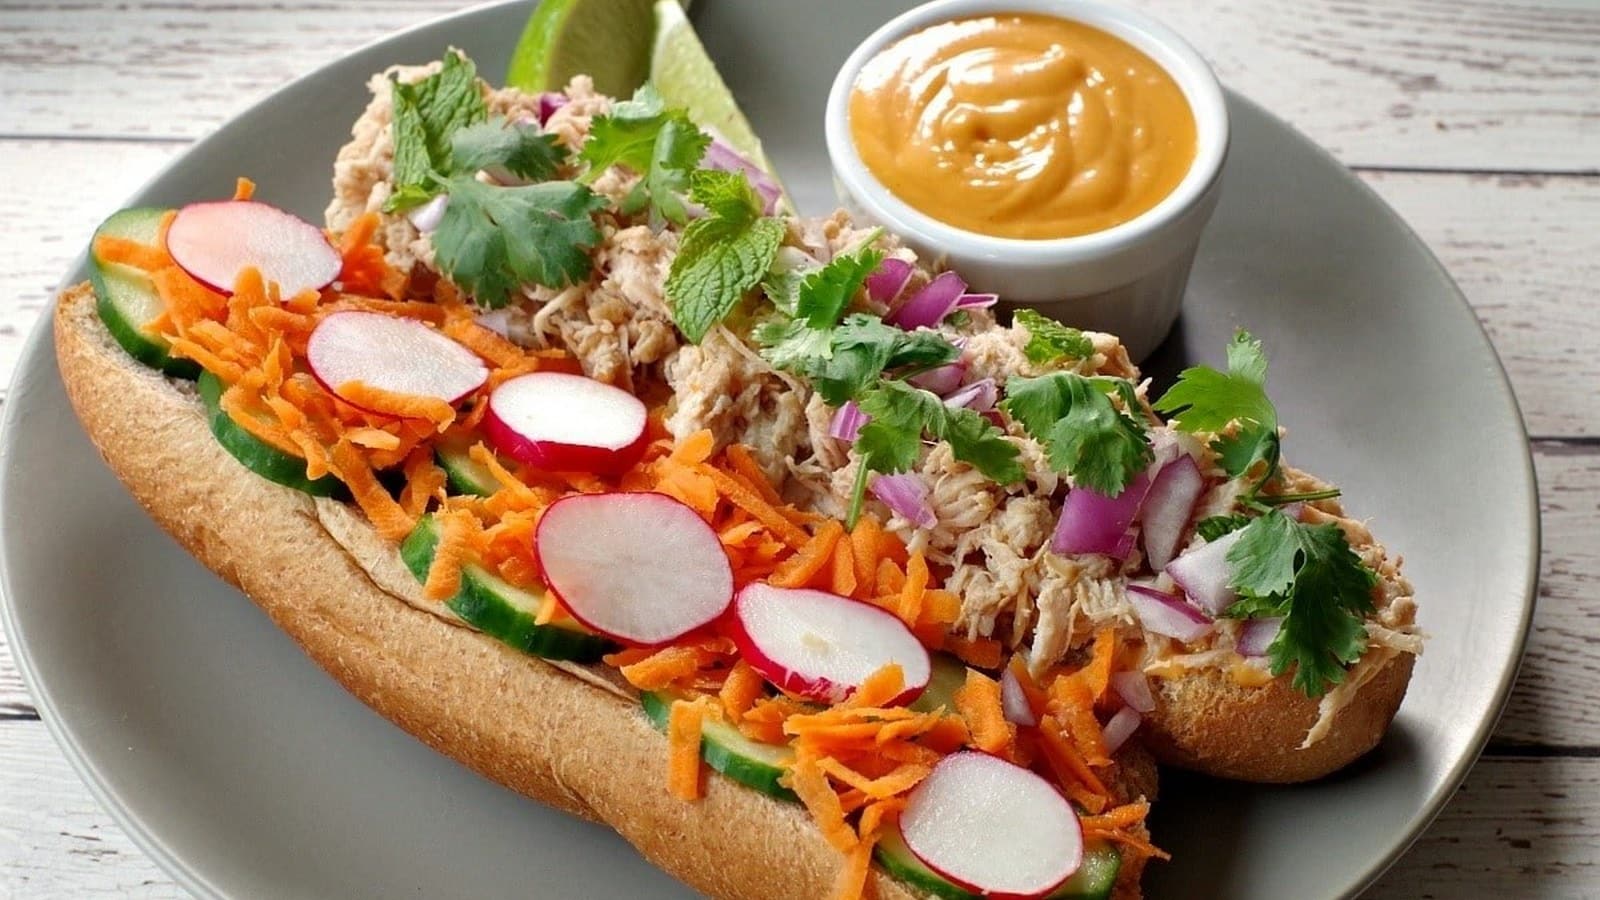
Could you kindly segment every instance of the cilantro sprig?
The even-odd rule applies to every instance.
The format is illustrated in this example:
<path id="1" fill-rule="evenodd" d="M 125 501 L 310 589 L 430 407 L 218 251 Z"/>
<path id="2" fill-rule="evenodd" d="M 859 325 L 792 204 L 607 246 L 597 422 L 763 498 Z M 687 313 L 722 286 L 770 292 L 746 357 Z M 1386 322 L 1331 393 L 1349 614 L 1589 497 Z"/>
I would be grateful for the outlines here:
<path id="1" fill-rule="evenodd" d="M 699 343 L 711 328 L 724 319 L 769 270 L 784 235 L 784 225 L 778 219 L 762 215 L 763 203 L 743 174 L 698 169 L 689 176 L 689 199 L 705 208 L 707 214 L 691 222 L 684 232 L 664 286 L 675 324 L 692 343 Z"/>
<path id="2" fill-rule="evenodd" d="M 1023 349 L 1025 357 L 1035 365 L 1047 365 L 1069 360 L 1082 360 L 1091 357 L 1094 351 L 1092 343 L 1080 330 L 1064 325 L 1033 310 L 1024 308 L 1016 311 L 1014 321 L 1028 329 L 1029 338 Z"/>
<path id="3" fill-rule="evenodd" d="M 1139 408 L 1132 384 L 1125 379 L 1060 372 L 1034 378 L 1012 377 L 1006 382 L 1006 397 L 1000 406 L 1042 445 L 1053 468 L 1070 474 L 1076 484 L 1110 497 L 1115 497 L 1154 460 L 1146 424 L 1130 412 Z M 1126 409 L 1118 409 L 1111 400 L 1113 392 L 1122 399 Z"/>
<path id="4" fill-rule="evenodd" d="M 623 213 L 632 215 L 649 208 L 653 220 L 685 224 L 688 210 L 681 196 L 689 189 L 692 175 L 710 145 L 711 137 L 696 127 L 682 108 L 667 109 L 654 86 L 647 84 L 639 88 L 631 100 L 615 104 L 608 114 L 595 118 L 579 158 L 590 166 L 581 180 L 589 184 L 611 166 L 622 165 L 641 175 L 641 179 L 619 205 Z"/>
<path id="5" fill-rule="evenodd" d="M 1278 676 L 1294 667 L 1293 687 L 1316 699 L 1345 678 L 1345 666 L 1355 663 L 1367 649 L 1364 617 L 1374 611 L 1372 592 L 1378 576 L 1366 567 L 1350 547 L 1342 530 L 1333 524 L 1304 524 L 1274 509 L 1246 523 L 1226 556 L 1232 570 L 1231 585 L 1241 597 L 1226 612 L 1231 617 L 1284 617 L 1281 628 L 1266 652 L 1271 673 Z"/>

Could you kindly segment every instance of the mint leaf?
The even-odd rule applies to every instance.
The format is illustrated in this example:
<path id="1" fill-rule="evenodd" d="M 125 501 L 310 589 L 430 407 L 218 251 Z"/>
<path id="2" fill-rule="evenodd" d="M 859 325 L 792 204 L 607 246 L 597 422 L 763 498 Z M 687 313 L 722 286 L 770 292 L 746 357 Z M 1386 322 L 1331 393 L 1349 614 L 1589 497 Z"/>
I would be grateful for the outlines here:
<path id="1" fill-rule="evenodd" d="M 713 326 L 720 322 L 769 270 L 785 231 L 780 220 L 761 216 L 762 203 L 743 174 L 696 169 L 690 179 L 690 198 L 707 209 L 707 215 L 690 223 L 685 230 L 664 287 L 677 327 L 691 342 L 698 343 Z"/>
<path id="2" fill-rule="evenodd" d="M 1247 331 L 1238 331 L 1227 349 L 1228 371 L 1224 373 L 1206 366 L 1191 367 L 1180 374 L 1179 380 L 1153 405 L 1156 410 L 1175 417 L 1174 426 L 1188 432 L 1220 432 L 1237 421 L 1236 433 L 1216 438 L 1211 445 L 1225 471 L 1234 478 L 1259 470 L 1258 485 L 1270 479 L 1277 469 L 1281 451 L 1276 410 L 1265 392 L 1267 361 L 1260 344 Z"/>
<path id="3" fill-rule="evenodd" d="M 446 54 L 440 71 L 412 85 L 392 80 L 391 89 L 394 156 L 392 181 L 394 189 L 384 208 L 388 213 L 418 205 L 439 192 L 434 173 L 451 173 L 451 137 L 458 129 L 486 120 L 487 112 L 473 63 L 460 53 L 455 51 Z"/>
<path id="4" fill-rule="evenodd" d="M 609 114 L 595 118 L 580 156 L 590 167 L 583 179 L 588 183 L 609 167 L 622 164 L 643 177 L 621 204 L 623 213 L 635 214 L 649 207 L 654 217 L 682 225 L 687 219 L 687 210 L 681 195 L 689 189 L 691 176 L 710 144 L 711 138 L 692 123 L 683 109 L 666 109 L 654 87 L 648 84 L 639 88 L 632 100 L 615 104 Z"/>
<path id="5" fill-rule="evenodd" d="M 587 278 L 592 264 L 588 253 L 602 238 L 591 215 L 605 206 L 604 198 L 573 182 L 555 181 L 519 187 L 491 187 L 465 175 L 452 178 L 445 184 L 451 198 L 433 238 L 439 269 L 480 304 L 493 308 L 503 306 L 521 284 L 537 284 L 558 288 Z"/>
<path id="6" fill-rule="evenodd" d="M 541 133 L 537 127 L 514 124 L 503 118 L 497 117 L 491 120 L 462 128 L 451 135 L 451 175 L 472 175 L 481 170 L 503 170 L 513 176 L 531 182 L 545 181 L 554 177 L 567 156 L 567 150 L 558 143 L 555 136 Z"/>
<path id="7" fill-rule="evenodd" d="M 1113 498 L 1154 460 L 1145 423 L 1118 409 L 1107 394 L 1115 390 L 1132 409 L 1137 405 L 1132 386 L 1125 379 L 1087 378 L 1073 373 L 1061 372 L 1035 378 L 1012 377 L 1008 379 L 1002 408 L 1044 447 L 1052 468 L 1070 474 L 1075 484 Z"/>
<path id="8" fill-rule="evenodd" d="M 955 457 L 972 465 L 987 477 L 1002 484 L 1011 484 L 1023 479 L 1024 472 L 1018 460 L 1019 451 L 995 425 L 973 410 L 947 407 L 938 396 L 898 380 L 887 380 L 866 391 L 860 399 L 861 410 L 872 418 L 861 430 L 856 445 L 864 466 L 874 471 L 892 474 L 905 471 L 915 463 L 921 451 L 924 434 L 949 443 Z"/>
<path id="9" fill-rule="evenodd" d="M 1024 354 L 1029 361 L 1037 365 L 1046 365 L 1069 359 L 1076 360 L 1087 359 L 1093 355 L 1093 344 L 1080 330 L 1063 325 L 1030 309 L 1020 309 L 1015 313 L 1014 321 L 1024 326 L 1029 332 L 1029 338 L 1024 348 Z"/>
<path id="10" fill-rule="evenodd" d="M 1355 663 L 1366 650 L 1365 616 L 1373 612 L 1372 592 L 1378 577 L 1360 561 L 1337 526 L 1329 523 L 1308 526 L 1273 510 L 1248 523 L 1227 556 L 1233 572 L 1230 584 L 1242 597 L 1227 611 L 1230 616 L 1284 616 L 1283 626 L 1268 649 L 1268 663 L 1274 676 L 1295 668 L 1293 686 L 1313 699 L 1345 679 L 1345 666 Z"/>

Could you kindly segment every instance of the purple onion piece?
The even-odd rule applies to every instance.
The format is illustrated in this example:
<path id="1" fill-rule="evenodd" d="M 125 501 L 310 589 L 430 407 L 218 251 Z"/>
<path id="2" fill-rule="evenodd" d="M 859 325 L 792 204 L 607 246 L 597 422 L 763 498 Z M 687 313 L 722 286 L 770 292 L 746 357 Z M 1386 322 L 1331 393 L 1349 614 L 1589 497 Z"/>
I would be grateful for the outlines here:
<path id="1" fill-rule="evenodd" d="M 547 123 L 550 117 L 554 112 L 567 104 L 569 100 L 565 94 L 558 92 L 544 92 L 538 96 L 538 123 L 542 126 Z"/>
<path id="2" fill-rule="evenodd" d="M 1190 643 L 1209 633 L 1213 627 L 1213 621 L 1178 596 L 1165 593 L 1144 585 L 1131 584 L 1127 587 L 1129 603 L 1146 631 Z"/>
<path id="3" fill-rule="evenodd" d="M 945 397 L 945 405 L 954 408 L 967 408 L 982 413 L 993 409 L 998 399 L 998 389 L 993 378 L 985 378 L 965 386 Z"/>
<path id="4" fill-rule="evenodd" d="M 1001 677 L 1000 683 L 1004 716 L 1010 722 L 1019 726 L 1030 727 L 1037 725 L 1037 720 L 1028 702 L 1021 686 L 1012 668 L 1007 666 Z"/>
<path id="5" fill-rule="evenodd" d="M 1171 561 L 1164 570 L 1196 606 L 1211 615 L 1220 615 L 1237 597 L 1231 586 L 1232 568 L 1225 557 L 1242 534 L 1242 530 L 1232 532 L 1200 547 L 1187 551 Z"/>
<path id="6" fill-rule="evenodd" d="M 1141 714 L 1130 707 L 1125 707 L 1114 714 L 1102 729 L 1102 737 L 1107 755 L 1114 754 L 1138 728 L 1143 720 Z"/>
<path id="7" fill-rule="evenodd" d="M 1148 713 L 1154 711 L 1156 705 L 1148 678 L 1142 671 L 1118 671 L 1111 676 L 1111 686 L 1127 706 L 1141 713 Z"/>
<path id="8" fill-rule="evenodd" d="M 876 475 L 869 484 L 869 490 L 897 515 L 921 529 L 933 529 L 937 524 L 937 518 L 928 500 L 929 488 L 920 475 L 910 472 L 892 475 Z"/>
<path id="9" fill-rule="evenodd" d="M 1250 618 L 1242 625 L 1236 645 L 1237 652 L 1242 656 L 1253 657 L 1265 656 L 1269 647 L 1280 631 L 1283 621 L 1283 617 Z"/>
<path id="10" fill-rule="evenodd" d="M 946 271 L 930 282 L 886 318 L 888 323 L 909 331 L 922 327 L 936 327 L 955 307 L 956 302 L 966 289 L 966 283 L 954 272 Z"/>
<path id="11" fill-rule="evenodd" d="M 993 293 L 965 293 L 958 298 L 955 304 L 955 309 L 986 309 L 995 306 L 998 302 L 998 295 Z"/>
<path id="12" fill-rule="evenodd" d="M 1074 488 L 1069 492 L 1052 540 L 1051 550 L 1059 554 L 1098 553 L 1125 559 L 1132 549 L 1133 545 L 1129 529 L 1136 517 L 1150 484 L 1148 473 L 1140 473 L 1113 499 L 1083 487 Z"/>
<path id="13" fill-rule="evenodd" d="M 830 423 L 829 432 L 830 436 L 848 443 L 854 443 L 862 427 L 870 421 L 870 417 L 862 411 L 855 401 L 848 401 L 836 411 Z"/>
<path id="14" fill-rule="evenodd" d="M 967 362 L 958 359 L 957 361 L 922 372 L 907 379 L 911 384 L 938 395 L 944 396 L 960 387 L 967 370 Z"/>
<path id="15" fill-rule="evenodd" d="M 1141 534 L 1145 555 L 1152 570 L 1160 571 L 1173 560 L 1182 537 L 1205 487 L 1202 473 L 1192 457 L 1185 454 L 1164 465 L 1153 480 L 1140 512 Z"/>
<path id="16" fill-rule="evenodd" d="M 449 196 L 445 194 L 439 194 L 423 205 L 407 213 L 407 218 L 418 231 L 425 234 L 430 233 L 439 226 L 449 202 Z"/>
<path id="17" fill-rule="evenodd" d="M 909 282 L 913 271 L 912 265 L 907 261 L 893 257 L 886 257 L 879 265 L 876 271 L 866 279 L 865 286 L 872 300 L 890 306 L 899 296 Z"/>

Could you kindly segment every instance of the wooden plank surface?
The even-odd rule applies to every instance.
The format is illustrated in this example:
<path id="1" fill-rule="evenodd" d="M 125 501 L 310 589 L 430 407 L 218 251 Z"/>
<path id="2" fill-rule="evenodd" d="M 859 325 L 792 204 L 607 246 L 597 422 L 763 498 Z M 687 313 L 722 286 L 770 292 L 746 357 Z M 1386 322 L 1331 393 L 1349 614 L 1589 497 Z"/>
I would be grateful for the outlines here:
<path id="1" fill-rule="evenodd" d="M 1600 172 L 1600 7 L 1580 1 L 1503 3 L 1491 0 L 1140 0 L 1137 4 L 1168 22 L 1201 48 L 1227 83 L 1288 119 L 1354 166 Z M 447 0 L 402 0 L 378 4 L 290 0 L 270 4 L 132 3 L 103 0 L 60 5 L 52 0 L 13 1 L 0 10 L 0 67 L 9 73 L 8 91 L 15 99 L 0 108 L 0 136 L 41 135 L 196 137 L 285 80 L 389 31 L 461 7 Z M 84 71 L 106 66 L 97 103 L 79 104 L 74 82 Z M 250 60 L 250 65 L 217 65 L 218 50 Z"/>

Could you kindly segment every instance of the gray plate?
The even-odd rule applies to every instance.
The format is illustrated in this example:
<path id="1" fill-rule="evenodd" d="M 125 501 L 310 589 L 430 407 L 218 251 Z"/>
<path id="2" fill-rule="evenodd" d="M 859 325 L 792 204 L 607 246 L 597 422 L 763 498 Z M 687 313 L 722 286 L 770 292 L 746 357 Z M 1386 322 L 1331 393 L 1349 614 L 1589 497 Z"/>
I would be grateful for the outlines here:
<path id="1" fill-rule="evenodd" d="M 1149 874 L 1150 897 L 1306 898 L 1351 896 L 1395 859 L 1444 803 L 1483 745 L 1510 686 L 1532 609 L 1538 545 L 1536 493 L 1520 417 L 1496 357 L 1465 302 L 1425 247 L 1377 198 L 1312 143 L 1237 96 L 1227 193 L 1202 248 L 1182 321 L 1156 368 L 1194 358 L 1216 362 L 1234 326 L 1253 328 L 1273 355 L 1271 388 L 1290 430 L 1289 457 L 1345 487 L 1353 509 L 1406 558 L 1432 638 L 1395 726 L 1377 753 L 1321 784 L 1274 790 L 1170 777 L 1153 827 L 1175 859 Z M 228 897 L 553 897 L 689 896 L 611 834 L 526 801 L 437 756 L 348 697 L 243 597 L 223 586 L 153 526 L 102 465 L 71 415 L 42 325 L 26 348 L 5 411 L 0 500 L 6 626 L 23 673 L 53 734 L 100 800 L 158 862 L 198 895 Z M 315 219 L 324 205 L 333 155 L 366 101 L 365 77 L 387 64 L 435 59 L 448 44 L 466 48 L 492 77 L 503 68 L 528 6 L 514 3 L 469 11 L 372 45 L 285 88 L 200 143 L 130 201 L 165 206 L 227 193 L 239 173 L 258 179 L 262 197 Z M 699 27 L 805 209 L 831 208 L 820 121 L 827 83 L 853 43 L 907 2 L 754 3 L 708 0 L 696 11 Z"/>

